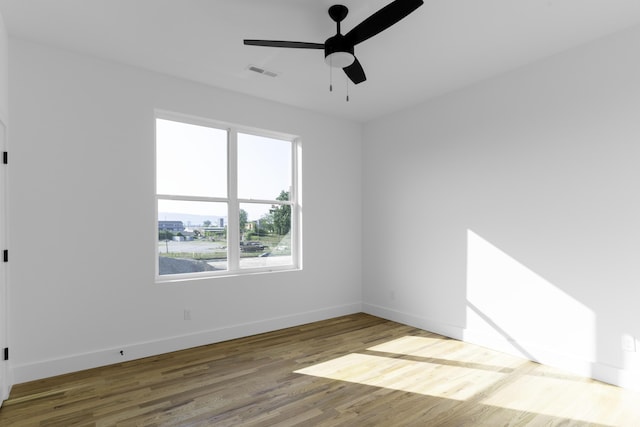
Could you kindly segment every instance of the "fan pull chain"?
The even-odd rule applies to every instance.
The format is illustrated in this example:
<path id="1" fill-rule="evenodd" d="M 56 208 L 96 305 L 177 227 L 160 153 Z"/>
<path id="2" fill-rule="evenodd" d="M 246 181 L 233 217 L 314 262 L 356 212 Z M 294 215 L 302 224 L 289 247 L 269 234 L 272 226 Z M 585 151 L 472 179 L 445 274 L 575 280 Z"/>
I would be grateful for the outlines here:
<path id="1" fill-rule="evenodd" d="M 332 84 L 332 72 L 333 68 L 332 63 L 332 58 L 330 58 L 330 68 L 329 66 L 330 72 L 330 83 L 329 90 L 331 93 L 333 89 Z"/>
<path id="2" fill-rule="evenodd" d="M 347 76 L 346 81 L 346 102 L 349 102 L 349 79 Z"/>

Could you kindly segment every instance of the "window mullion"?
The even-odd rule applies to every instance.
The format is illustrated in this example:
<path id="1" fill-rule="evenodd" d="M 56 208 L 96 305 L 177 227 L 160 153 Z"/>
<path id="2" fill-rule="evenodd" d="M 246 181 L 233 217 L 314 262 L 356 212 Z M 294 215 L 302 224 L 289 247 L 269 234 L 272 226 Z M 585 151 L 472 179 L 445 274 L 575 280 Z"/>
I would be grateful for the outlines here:
<path id="1" fill-rule="evenodd" d="M 240 247 L 239 227 L 239 206 L 237 190 L 238 176 L 237 170 L 238 166 L 237 131 L 234 129 L 229 129 L 228 136 L 228 197 L 229 201 L 228 210 L 228 228 L 227 232 L 228 246 L 227 252 L 228 256 L 228 268 L 231 272 L 239 270 Z"/>
<path id="2" fill-rule="evenodd" d="M 293 205 L 293 202 L 286 200 L 282 200 L 260 199 L 238 199 L 239 204 L 240 203 L 250 203 L 261 204 L 282 205 Z"/>
<path id="3" fill-rule="evenodd" d="M 164 194 L 158 194 L 156 199 L 163 200 L 189 201 L 215 202 L 222 202 L 226 203 L 228 200 L 227 198 L 219 197 L 213 197 L 191 196 L 170 195 Z"/>
<path id="4" fill-rule="evenodd" d="M 302 157 L 300 152 L 301 148 L 299 139 L 296 138 L 292 143 L 291 157 L 292 175 L 292 184 L 289 193 L 290 194 L 289 201 L 291 204 L 291 209 L 297 211 L 291 213 L 291 251 L 293 259 L 293 264 L 298 268 L 302 268 L 301 261 L 302 257 L 301 238 L 302 231 L 301 222 L 302 212 L 300 194 L 301 196 L 301 161 Z"/>

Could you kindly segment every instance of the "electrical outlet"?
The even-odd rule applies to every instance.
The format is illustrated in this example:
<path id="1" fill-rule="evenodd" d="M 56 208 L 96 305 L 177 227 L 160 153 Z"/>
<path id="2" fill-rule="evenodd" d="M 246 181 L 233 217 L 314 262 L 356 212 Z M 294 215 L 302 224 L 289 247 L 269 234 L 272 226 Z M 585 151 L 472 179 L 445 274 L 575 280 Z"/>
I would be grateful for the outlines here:
<path id="1" fill-rule="evenodd" d="M 636 352 L 636 338 L 633 336 L 628 334 L 624 334 L 622 337 L 622 349 L 627 352 Z"/>
<path id="2" fill-rule="evenodd" d="M 191 310 L 187 309 L 184 309 L 184 320 L 191 320 Z"/>

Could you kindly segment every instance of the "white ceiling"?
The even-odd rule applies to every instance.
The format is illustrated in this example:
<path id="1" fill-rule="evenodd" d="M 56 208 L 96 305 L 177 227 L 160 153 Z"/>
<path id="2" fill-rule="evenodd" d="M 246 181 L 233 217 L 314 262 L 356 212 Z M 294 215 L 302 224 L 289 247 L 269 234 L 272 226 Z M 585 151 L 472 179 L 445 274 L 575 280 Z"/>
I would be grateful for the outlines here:
<path id="1" fill-rule="evenodd" d="M 328 91 L 330 74 L 321 50 L 279 49 L 243 45 L 244 38 L 304 41 L 322 43 L 335 33 L 335 25 L 327 14 L 328 7 L 337 2 L 347 5 L 351 11 L 341 26 L 343 34 L 392 0 L 19 0 L 0 0 L 0 10 L 10 35 L 128 64 L 356 121 L 366 121 L 419 103 L 427 99 L 507 71 L 617 31 L 640 23 L 640 0 L 426 0 L 423 6 L 388 30 L 356 46 L 356 55 L 364 67 L 368 80 L 360 85 L 349 85 L 350 101 L 345 102 L 346 78 L 340 70 L 333 73 L 333 93 Z M 247 71 L 250 64 L 280 73 L 276 79 Z"/>

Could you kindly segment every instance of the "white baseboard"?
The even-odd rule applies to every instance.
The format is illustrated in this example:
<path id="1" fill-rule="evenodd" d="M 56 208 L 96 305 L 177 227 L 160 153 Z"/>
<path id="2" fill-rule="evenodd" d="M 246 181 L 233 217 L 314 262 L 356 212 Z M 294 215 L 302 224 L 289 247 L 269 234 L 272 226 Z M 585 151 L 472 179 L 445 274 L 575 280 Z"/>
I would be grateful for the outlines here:
<path id="1" fill-rule="evenodd" d="M 3 377 L 3 381 L 0 381 L 0 408 L 2 405 L 3 401 L 9 398 L 10 393 L 13 382 L 12 376 L 13 374 L 9 368 L 7 362 L 0 362 L 0 369 L 5 370 L 2 373 Z"/>
<path id="2" fill-rule="evenodd" d="M 224 341 L 295 326 L 345 315 L 357 313 L 363 311 L 360 302 L 345 305 L 330 307 L 323 309 L 228 326 L 159 340 L 138 343 L 73 355 L 61 358 L 20 365 L 11 366 L 13 384 L 17 384 L 49 377 L 142 358 Z"/>
<path id="3" fill-rule="evenodd" d="M 351 303 L 347 305 L 331 307 L 323 309 L 223 327 L 175 337 L 72 355 L 67 357 L 14 366 L 9 369 L 9 385 L 16 384 L 63 374 L 161 354 L 276 330 L 355 313 L 362 312 L 436 333 L 445 336 L 521 357 L 569 371 L 578 375 L 588 377 L 621 387 L 640 391 L 640 372 L 629 371 L 595 362 L 558 354 L 543 348 L 537 348 L 529 343 L 523 344 L 487 337 L 469 330 L 423 317 L 372 304 Z M 518 349 L 523 347 L 531 350 L 530 354 L 524 354 Z M 534 358 L 529 356 L 535 354 Z"/>
<path id="4" fill-rule="evenodd" d="M 560 354 L 534 343 L 523 343 L 487 336 L 465 328 L 447 324 L 423 317 L 372 304 L 362 303 L 363 312 L 393 321 L 422 329 L 455 339 L 513 355 L 568 371 L 577 375 L 590 378 L 628 389 L 640 391 L 640 372 L 626 370 L 570 355 Z M 526 353 L 523 349 L 527 349 Z"/>

